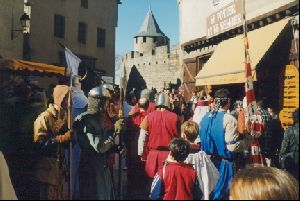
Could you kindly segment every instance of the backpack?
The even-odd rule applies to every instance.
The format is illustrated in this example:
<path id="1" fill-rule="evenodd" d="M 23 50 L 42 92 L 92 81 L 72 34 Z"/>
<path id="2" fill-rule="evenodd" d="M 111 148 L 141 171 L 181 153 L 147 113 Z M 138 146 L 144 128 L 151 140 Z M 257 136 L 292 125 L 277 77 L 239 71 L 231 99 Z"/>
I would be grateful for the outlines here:
<path id="1" fill-rule="evenodd" d="M 294 169 L 299 168 L 299 127 L 293 127 L 288 129 L 290 130 L 286 131 L 290 133 L 290 141 L 292 142 L 288 148 L 286 149 L 287 151 L 287 153 L 283 154 L 280 159 L 280 163 L 282 168 L 285 169 Z"/>

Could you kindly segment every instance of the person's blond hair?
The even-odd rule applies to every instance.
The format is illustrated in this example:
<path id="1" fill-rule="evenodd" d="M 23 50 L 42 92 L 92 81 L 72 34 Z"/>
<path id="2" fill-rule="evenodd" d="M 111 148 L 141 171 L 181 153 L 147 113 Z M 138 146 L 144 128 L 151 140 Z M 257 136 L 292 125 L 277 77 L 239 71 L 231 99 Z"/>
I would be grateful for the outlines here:
<path id="1" fill-rule="evenodd" d="M 286 172 L 285 171 L 270 167 L 248 167 L 239 171 L 235 177 L 231 186 L 230 193 L 230 199 L 233 200 L 299 200 L 299 184 L 297 180 Z"/>
<path id="2" fill-rule="evenodd" d="M 181 127 L 181 131 L 186 137 L 189 142 L 194 143 L 197 138 L 199 134 L 199 128 L 198 124 L 192 121 L 187 121 L 183 123 Z"/>

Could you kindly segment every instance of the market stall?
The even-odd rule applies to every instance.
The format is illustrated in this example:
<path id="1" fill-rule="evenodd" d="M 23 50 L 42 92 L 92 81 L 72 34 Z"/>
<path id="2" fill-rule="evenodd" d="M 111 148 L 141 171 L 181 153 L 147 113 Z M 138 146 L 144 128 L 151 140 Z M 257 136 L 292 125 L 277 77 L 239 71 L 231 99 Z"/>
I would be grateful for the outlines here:
<path id="1" fill-rule="evenodd" d="M 51 88 L 47 88 L 50 84 L 54 86 L 64 79 L 66 79 L 64 67 L 14 59 L 8 60 L 0 60 L 0 150 L 4 152 L 11 172 L 12 181 L 19 199 L 34 199 L 38 198 L 36 192 L 34 190 L 34 182 L 31 175 L 34 162 L 36 156 L 37 150 L 32 140 L 33 136 L 33 122 L 37 117 L 47 106 L 50 93 L 45 93 Z"/>

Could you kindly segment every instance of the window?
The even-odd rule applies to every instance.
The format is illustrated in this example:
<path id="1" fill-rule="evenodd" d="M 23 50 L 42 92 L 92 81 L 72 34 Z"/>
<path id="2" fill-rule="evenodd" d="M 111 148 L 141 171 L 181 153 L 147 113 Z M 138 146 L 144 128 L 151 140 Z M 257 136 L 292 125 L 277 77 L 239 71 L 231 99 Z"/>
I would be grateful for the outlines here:
<path id="1" fill-rule="evenodd" d="M 205 64 L 209 59 L 211 55 L 212 54 L 207 54 L 209 55 L 205 55 L 201 57 L 198 57 L 197 59 L 196 74 L 198 74 L 202 69 Z"/>
<path id="2" fill-rule="evenodd" d="M 81 7 L 88 9 L 88 0 L 81 0 Z"/>
<path id="3" fill-rule="evenodd" d="M 58 64 L 62 66 L 67 66 L 65 55 L 65 52 L 63 51 L 59 51 L 58 53 L 59 63 Z"/>
<path id="4" fill-rule="evenodd" d="M 64 38 L 65 32 L 65 17 L 60 15 L 54 15 L 54 35 L 55 37 Z"/>
<path id="5" fill-rule="evenodd" d="M 145 44 L 146 40 L 146 37 L 144 35 L 143 37 L 143 41 Z"/>
<path id="6" fill-rule="evenodd" d="M 78 31 L 78 41 L 81 43 L 85 44 L 86 42 L 87 29 L 87 25 L 84 23 L 80 22 L 79 24 Z"/>
<path id="7" fill-rule="evenodd" d="M 88 68 L 89 71 L 90 70 L 92 70 L 96 68 L 96 62 L 97 58 L 91 56 L 83 55 L 78 55 L 78 57 L 82 60 L 79 67 L 79 72 L 81 72 L 81 70 L 84 74 Z"/>
<path id="8" fill-rule="evenodd" d="M 157 42 L 157 37 L 153 37 L 153 41 L 154 43 Z"/>
<path id="9" fill-rule="evenodd" d="M 105 30 L 101 28 L 97 28 L 97 47 L 105 47 L 105 38 L 106 32 Z"/>

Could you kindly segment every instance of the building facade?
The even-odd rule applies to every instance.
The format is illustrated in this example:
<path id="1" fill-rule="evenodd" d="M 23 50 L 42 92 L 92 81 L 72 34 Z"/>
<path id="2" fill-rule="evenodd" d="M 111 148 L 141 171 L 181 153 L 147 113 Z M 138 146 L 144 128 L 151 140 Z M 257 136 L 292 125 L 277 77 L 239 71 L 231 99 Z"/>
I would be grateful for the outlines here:
<path id="1" fill-rule="evenodd" d="M 24 0 L 14 0 L 11 1 L 1 0 L 0 9 L 5 15 L 0 20 L 1 31 L 9 29 L 5 34 L 0 33 L 0 54 L 5 58 L 22 58 L 28 60 L 62 66 L 66 66 L 64 51 L 60 44 L 64 45 L 80 57 L 82 61 L 79 71 L 83 73 L 89 70 L 95 69 L 105 71 L 107 76 L 114 77 L 115 71 L 115 38 L 118 19 L 118 8 L 119 0 L 25 0 L 28 4 L 24 4 Z M 25 11 L 30 15 L 30 29 L 27 33 L 23 34 L 24 38 L 20 36 L 15 38 L 14 40 L 10 40 L 10 27 L 12 22 L 11 17 L 12 9 L 14 16 L 14 26 L 16 26 L 15 18 Z M 20 52 L 20 49 L 24 51 L 23 56 Z"/>
<path id="2" fill-rule="evenodd" d="M 186 0 L 178 0 L 180 17 L 180 44 L 183 51 L 181 59 L 184 70 L 184 78 L 183 80 L 188 91 L 203 87 L 203 85 L 196 85 L 196 77 L 201 70 L 209 60 L 211 56 L 221 42 L 236 36 L 243 34 L 243 29 L 242 25 L 238 26 L 215 35 L 209 36 L 207 24 L 208 17 L 225 7 L 234 2 L 233 0 L 212 0 L 208 1 Z M 255 0 L 245 0 L 246 19 L 249 25 L 249 31 L 262 27 L 294 14 L 295 12 L 295 5 L 297 5 L 297 1 L 291 0 L 267 0 L 263 1 Z M 227 15 L 224 12 L 219 14 L 219 18 L 222 18 L 222 14 Z"/>
<path id="3" fill-rule="evenodd" d="M 128 84 L 127 91 L 133 88 L 140 90 L 144 88 L 154 88 L 159 89 L 165 87 L 168 83 L 177 84 L 181 77 L 179 61 L 179 47 L 174 45 L 170 51 L 169 38 L 161 31 L 151 10 L 150 9 L 138 34 L 134 38 L 134 50 L 124 55 L 122 61 L 122 65 L 123 75 L 125 75 Z"/>
<path id="4" fill-rule="evenodd" d="M 6 58 L 8 59 L 13 58 L 17 58 L 21 59 L 23 54 L 22 48 L 23 46 L 23 36 L 21 31 L 11 31 L 14 30 L 21 30 L 22 28 L 20 21 L 20 19 L 24 12 L 24 0 L 9 0 L 11 1 L 4 0 L 0 0 L 0 12 L 1 16 L 0 21 L 0 31 L 1 29 L 0 38 L 0 58 Z"/>
<path id="5" fill-rule="evenodd" d="M 198 87 L 214 91 L 221 87 L 229 88 L 233 93 L 235 100 L 241 100 L 245 94 L 244 90 L 245 76 L 244 64 L 245 58 L 244 51 L 244 32 L 243 7 L 245 6 L 248 36 L 250 47 L 249 51 L 251 59 L 252 73 L 254 80 L 254 87 L 257 99 L 264 100 L 267 106 L 272 108 L 280 113 L 281 118 L 286 124 L 290 124 L 290 116 L 294 109 L 299 107 L 299 83 L 291 80 L 298 76 L 299 66 L 299 1 L 293 0 L 267 0 L 263 1 L 253 0 L 214 0 L 208 1 L 184 0 L 179 0 L 180 24 L 180 43 L 182 51 L 182 61 L 184 68 L 184 82 L 187 90 L 192 90 Z M 294 75 L 290 77 L 291 71 Z M 195 15 L 192 19 L 190 15 Z"/>

